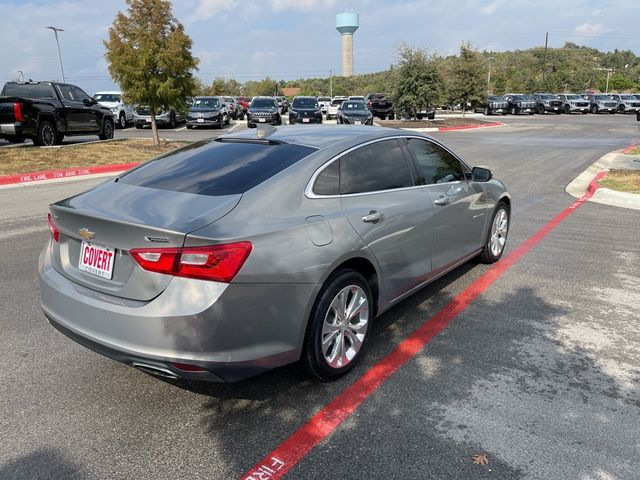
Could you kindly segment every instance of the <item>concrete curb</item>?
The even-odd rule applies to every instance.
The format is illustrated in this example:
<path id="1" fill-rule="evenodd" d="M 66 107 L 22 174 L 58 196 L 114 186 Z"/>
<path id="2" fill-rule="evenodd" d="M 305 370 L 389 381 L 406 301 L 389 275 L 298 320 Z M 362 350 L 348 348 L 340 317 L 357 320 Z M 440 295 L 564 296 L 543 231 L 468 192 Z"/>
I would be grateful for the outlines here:
<path id="1" fill-rule="evenodd" d="M 9 186 L 17 184 L 29 184 L 42 183 L 43 181 L 60 180 L 67 180 L 71 178 L 92 175 L 113 174 L 119 172 L 125 171 L 140 164 L 138 163 L 133 163 L 95 166 L 80 168 L 73 168 L 43 171 L 3 176 L 0 176 L 0 186 Z"/>
<path id="2" fill-rule="evenodd" d="M 632 145 L 622 150 L 617 150 L 604 155 L 585 170 L 570 183 L 566 187 L 565 191 L 575 198 L 581 198 L 588 191 L 594 193 L 588 201 L 616 207 L 640 210 L 640 195 L 626 192 L 620 192 L 603 187 L 599 183 L 609 169 L 609 167 L 617 157 L 618 155 L 629 151 L 638 145 Z"/>
<path id="3" fill-rule="evenodd" d="M 408 131 L 413 131 L 421 133 L 436 132 L 436 131 L 443 132 L 457 131 L 468 130 L 474 130 L 497 127 L 505 126 L 506 124 L 497 121 L 484 124 L 472 125 L 450 126 L 440 127 L 418 128 L 401 128 Z"/>

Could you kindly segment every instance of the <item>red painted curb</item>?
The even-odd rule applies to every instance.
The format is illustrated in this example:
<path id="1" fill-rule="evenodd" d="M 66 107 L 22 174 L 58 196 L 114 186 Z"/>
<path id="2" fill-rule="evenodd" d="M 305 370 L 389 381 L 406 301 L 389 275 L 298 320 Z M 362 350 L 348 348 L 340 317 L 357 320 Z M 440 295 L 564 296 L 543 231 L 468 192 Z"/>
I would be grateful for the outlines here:
<path id="1" fill-rule="evenodd" d="M 507 125 L 501 122 L 491 122 L 489 123 L 474 125 L 450 126 L 452 127 L 438 127 L 438 131 L 449 131 L 464 130 L 482 128 L 488 128 L 502 126 Z"/>
<path id="2" fill-rule="evenodd" d="M 510 253 L 492 266 L 468 287 L 433 316 L 425 321 L 418 329 L 402 342 L 389 354 L 373 366 L 290 436 L 240 478 L 244 480 L 280 479 L 311 452 L 317 445 L 328 437 L 367 399 L 398 370 L 416 355 L 439 333 L 480 295 L 486 290 L 506 271 L 540 243 L 553 230 L 593 196 L 593 192 L 587 191 L 582 197 L 563 210 Z M 593 183 L 604 171 L 594 177 Z"/>
<path id="3" fill-rule="evenodd" d="M 3 176 L 0 176 L 0 185 L 4 185 L 26 183 L 37 181 L 59 179 L 95 174 L 117 172 L 127 170 L 141 164 L 137 162 L 135 163 L 119 164 L 72 168 L 55 170 L 43 171 Z"/>
<path id="4" fill-rule="evenodd" d="M 587 189 L 587 193 L 591 196 L 593 196 L 598 189 L 602 187 L 599 182 L 605 176 L 607 172 L 605 171 L 601 171 L 593 178 L 589 184 Z"/>
<path id="5" fill-rule="evenodd" d="M 631 152 L 634 149 L 639 146 L 639 144 L 634 142 L 634 143 L 631 144 L 624 149 L 622 151 L 623 154 L 627 154 Z"/>

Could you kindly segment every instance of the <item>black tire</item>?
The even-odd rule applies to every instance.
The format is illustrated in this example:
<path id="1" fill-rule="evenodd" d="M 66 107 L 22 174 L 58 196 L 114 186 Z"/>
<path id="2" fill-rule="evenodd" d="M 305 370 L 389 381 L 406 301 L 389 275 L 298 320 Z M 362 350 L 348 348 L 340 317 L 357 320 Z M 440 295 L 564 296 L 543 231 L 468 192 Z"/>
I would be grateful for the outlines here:
<path id="1" fill-rule="evenodd" d="M 139 123 L 136 123 L 135 126 L 136 129 L 143 129 L 143 125 Z"/>
<path id="2" fill-rule="evenodd" d="M 597 114 L 599 113 L 599 109 L 598 105 L 594 105 L 592 108 L 592 112 L 593 114 Z"/>
<path id="3" fill-rule="evenodd" d="M 303 347 L 302 362 L 310 375 L 321 381 L 331 381 L 345 374 L 352 369 L 363 355 L 370 335 L 374 309 L 370 288 L 365 278 L 358 272 L 348 269 L 343 269 L 335 272 L 328 278 L 318 295 L 310 316 Z M 361 346 L 346 365 L 334 367 L 329 364 L 325 358 L 322 349 L 322 336 L 323 326 L 329 314 L 331 304 L 341 291 L 351 286 L 357 287 L 364 293 L 368 305 L 367 320 Z"/>
<path id="4" fill-rule="evenodd" d="M 623 105 L 619 105 L 618 108 L 618 113 L 620 113 L 624 114 L 625 112 L 625 106 Z"/>
<path id="5" fill-rule="evenodd" d="M 540 104 L 537 108 L 537 113 L 540 114 L 545 114 L 545 110 L 543 106 L 541 105 Z"/>
<path id="6" fill-rule="evenodd" d="M 489 107 L 485 107 L 483 111 L 483 113 L 485 116 L 489 116 L 491 113 L 491 109 L 490 111 Z"/>
<path id="7" fill-rule="evenodd" d="M 123 129 L 127 127 L 126 126 L 127 124 L 125 115 L 122 111 L 119 116 L 118 122 L 118 126 Z"/>
<path id="8" fill-rule="evenodd" d="M 224 119 L 224 115 L 221 113 L 220 112 L 219 119 L 219 120 L 217 124 L 216 123 L 216 128 L 221 129 L 224 127 L 224 123 L 225 123 Z"/>
<path id="9" fill-rule="evenodd" d="M 569 105 L 565 105 L 564 109 L 564 113 L 566 114 L 570 114 L 571 112 L 570 107 Z"/>
<path id="10" fill-rule="evenodd" d="M 230 115 L 227 115 L 225 122 L 225 125 L 230 125 L 231 118 Z"/>
<path id="11" fill-rule="evenodd" d="M 112 119 L 106 118 L 104 121 L 102 131 L 98 136 L 100 140 L 110 140 L 114 138 L 114 124 Z"/>
<path id="12" fill-rule="evenodd" d="M 52 146 L 57 144 L 57 131 L 54 125 L 51 121 L 47 120 L 42 120 L 39 125 L 37 135 L 33 140 L 35 145 L 40 146 Z"/>
<path id="13" fill-rule="evenodd" d="M 495 262 L 500 259 L 504 251 L 508 235 L 510 224 L 510 212 L 508 206 L 504 201 L 499 201 L 494 210 L 491 221 L 488 228 L 480 255 L 480 261 L 483 263 L 490 264 Z M 499 235 L 500 238 L 504 238 L 504 242 L 501 249 L 497 254 L 493 252 L 491 247 L 492 239 L 492 234 L 496 220 L 496 218 L 503 210 L 506 215 L 506 229 L 503 235 Z"/>

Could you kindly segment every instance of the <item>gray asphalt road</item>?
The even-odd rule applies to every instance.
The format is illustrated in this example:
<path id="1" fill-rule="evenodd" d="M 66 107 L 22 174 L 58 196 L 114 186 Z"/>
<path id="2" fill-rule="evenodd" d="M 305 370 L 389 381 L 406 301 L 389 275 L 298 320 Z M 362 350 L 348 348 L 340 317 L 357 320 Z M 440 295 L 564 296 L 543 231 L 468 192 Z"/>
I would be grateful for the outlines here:
<path id="1" fill-rule="evenodd" d="M 608 479 L 636 479 L 640 449 L 640 330 L 637 321 L 640 316 L 640 221 L 636 212 L 591 203 L 579 208 L 491 286 L 410 362 L 399 370 L 329 437 L 296 466 L 287 478 Z M 90 187 L 95 180 L 0 190 L 0 320 L 2 327 L 0 411 L 0 479 L 145 479 L 238 478 L 425 321 L 480 276 L 488 267 L 471 262 L 426 288 L 378 319 L 367 357 L 350 376 L 329 385 L 310 382 L 295 365 L 235 385 L 200 385 L 161 381 L 90 352 L 63 337 L 45 322 L 39 310 L 35 260 L 47 237 L 46 219 L 47 203 Z M 510 186 L 514 206 L 509 247 L 511 251 L 574 201 L 563 191 L 567 183 L 602 154 L 640 139 L 640 131 L 632 116 L 500 117 L 508 127 L 436 135 L 472 163 L 488 165 Z M 473 465 L 472 454 L 487 453 L 490 465 Z"/>

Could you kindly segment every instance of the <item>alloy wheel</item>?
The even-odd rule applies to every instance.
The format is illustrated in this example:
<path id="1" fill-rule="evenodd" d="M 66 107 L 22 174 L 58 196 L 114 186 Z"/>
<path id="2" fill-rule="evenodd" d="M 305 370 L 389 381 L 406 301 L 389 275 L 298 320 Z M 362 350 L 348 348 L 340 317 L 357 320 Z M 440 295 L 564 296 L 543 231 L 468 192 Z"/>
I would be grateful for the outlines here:
<path id="1" fill-rule="evenodd" d="M 508 216 L 505 209 L 501 208 L 496 214 L 493 221 L 491 229 L 490 243 L 489 248 L 490 246 L 491 254 L 495 257 L 499 257 L 506 243 L 508 230 Z"/>

